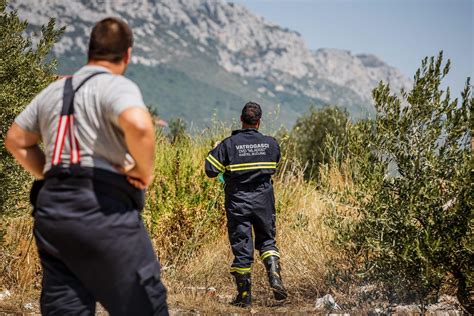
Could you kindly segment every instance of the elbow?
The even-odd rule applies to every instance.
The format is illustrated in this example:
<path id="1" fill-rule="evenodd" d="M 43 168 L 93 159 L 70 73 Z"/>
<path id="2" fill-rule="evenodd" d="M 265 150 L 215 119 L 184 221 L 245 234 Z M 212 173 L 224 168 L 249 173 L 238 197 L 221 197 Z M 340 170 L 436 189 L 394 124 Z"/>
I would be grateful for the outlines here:
<path id="1" fill-rule="evenodd" d="M 24 130 L 14 123 L 9 129 L 6 136 L 3 141 L 6 149 L 12 154 L 14 155 L 22 150 L 27 149 L 37 144 L 40 137 L 39 134 L 34 133 Z"/>
<path id="2" fill-rule="evenodd" d="M 4 144 L 6 149 L 11 153 L 13 153 L 17 147 L 18 147 L 16 143 L 15 138 L 12 134 L 11 129 L 10 129 L 7 134 L 4 140 Z"/>

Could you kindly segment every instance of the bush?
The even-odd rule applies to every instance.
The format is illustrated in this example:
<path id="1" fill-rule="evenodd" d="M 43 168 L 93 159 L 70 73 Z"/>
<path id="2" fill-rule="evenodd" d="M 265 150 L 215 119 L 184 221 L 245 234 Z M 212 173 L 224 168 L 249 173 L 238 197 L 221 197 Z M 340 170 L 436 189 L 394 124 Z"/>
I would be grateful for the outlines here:
<path id="1" fill-rule="evenodd" d="M 178 265 L 186 262 L 193 253 L 209 240 L 213 240 L 221 230 L 224 222 L 223 214 L 223 192 L 222 185 L 215 179 L 211 179 L 206 176 L 204 170 L 205 158 L 218 136 L 208 134 L 192 137 L 179 137 L 172 140 L 161 132 L 157 136 L 157 147 L 155 163 L 155 178 L 147 193 L 147 199 L 145 216 L 150 224 L 148 228 L 152 236 L 156 240 L 157 250 L 164 264 L 172 265 Z"/>
<path id="2" fill-rule="evenodd" d="M 7 131 L 14 119 L 32 99 L 38 93 L 53 80 L 55 65 L 54 60 L 47 62 L 47 57 L 52 47 L 59 37 L 63 30 L 56 30 L 54 18 L 50 20 L 47 26 L 42 26 L 42 35 L 35 47 L 30 37 L 24 35 L 29 22 L 20 20 L 16 11 L 7 11 L 5 0 L 0 0 L 0 120 L 1 124 L 0 131 L 0 214 L 21 212 L 27 210 L 27 190 L 29 189 L 30 179 L 29 175 L 20 168 L 4 147 L 4 140 Z"/>
<path id="3" fill-rule="evenodd" d="M 175 118 L 169 121 L 169 137 L 172 142 L 174 142 L 182 140 L 186 138 L 186 130 L 187 126 L 185 121 L 181 118 Z"/>
<path id="4" fill-rule="evenodd" d="M 348 122 L 348 113 L 336 107 L 330 107 L 328 106 L 321 109 L 311 108 L 307 114 L 298 119 L 290 134 L 290 138 L 288 142 L 289 146 L 288 150 L 291 151 L 294 158 L 307 165 L 306 172 L 306 176 L 310 178 L 317 176 L 320 164 L 329 162 L 331 155 L 329 154 L 332 148 L 345 148 L 345 133 Z"/>
<path id="5" fill-rule="evenodd" d="M 457 295 L 460 302 L 470 313 L 474 312 L 472 298 L 474 277 L 473 236 L 473 200 L 471 131 L 473 127 L 472 114 L 474 103 L 468 77 L 461 101 L 451 99 L 449 88 L 445 91 L 440 88 L 442 80 L 449 72 L 450 61 L 443 65 L 441 52 L 437 58 L 424 59 L 414 78 L 413 88 L 409 93 L 402 91 L 400 96 L 391 93 L 388 85 L 381 83 L 373 92 L 377 115 L 375 120 L 362 122 L 353 127 L 348 136 L 348 153 L 346 157 L 354 184 L 353 195 L 357 212 L 347 226 L 347 218 L 332 218 L 332 224 L 338 228 L 337 240 L 348 252 L 357 257 L 363 268 L 359 271 L 365 280 L 375 280 L 384 284 L 388 296 L 392 301 L 405 300 L 425 301 L 436 297 L 440 288 L 448 278 L 455 278 L 457 285 Z"/>

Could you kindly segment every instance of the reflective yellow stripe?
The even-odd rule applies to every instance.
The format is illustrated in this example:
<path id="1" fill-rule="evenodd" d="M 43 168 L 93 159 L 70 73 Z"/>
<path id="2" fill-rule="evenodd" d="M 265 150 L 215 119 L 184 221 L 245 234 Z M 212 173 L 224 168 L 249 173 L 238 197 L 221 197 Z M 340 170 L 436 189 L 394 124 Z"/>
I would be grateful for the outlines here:
<path id="1" fill-rule="evenodd" d="M 246 274 L 248 274 L 252 272 L 250 271 L 243 271 L 231 270 L 230 273 Z"/>
<path id="2" fill-rule="evenodd" d="M 260 255 L 261 260 L 263 260 L 271 256 L 275 256 L 279 258 L 280 258 L 280 256 L 279 252 L 278 252 L 274 250 L 270 250 L 268 251 L 267 251 L 261 254 L 261 257 Z"/>
<path id="3" fill-rule="evenodd" d="M 235 164 L 227 166 L 227 168 L 242 167 L 247 166 L 264 165 L 275 165 L 276 167 L 277 162 L 255 162 L 251 163 Z"/>
<path id="4" fill-rule="evenodd" d="M 259 169 L 275 169 L 278 163 L 274 162 L 254 162 L 252 163 L 234 164 L 226 167 L 227 170 L 234 171 L 250 170 Z"/>
<path id="5" fill-rule="evenodd" d="M 210 154 L 208 156 L 209 160 L 210 159 L 216 163 L 221 169 L 225 169 L 225 167 L 216 159 L 218 158 L 216 158 Z"/>
<path id="6" fill-rule="evenodd" d="M 215 168 L 222 172 L 224 171 L 224 170 L 220 168 L 217 164 L 207 157 L 206 160 L 210 162 Z"/>
<path id="7" fill-rule="evenodd" d="M 250 271 L 251 269 L 251 267 L 247 267 L 243 268 L 239 267 L 231 267 L 231 270 L 246 271 Z"/>
<path id="8" fill-rule="evenodd" d="M 246 268 L 235 267 L 231 267 L 230 270 L 231 273 L 236 272 L 240 274 L 246 274 L 251 272 L 251 268 L 250 267 Z"/>
<path id="9" fill-rule="evenodd" d="M 217 169 L 222 172 L 224 172 L 225 171 L 224 166 L 217 161 L 213 156 L 209 155 L 206 159 L 208 161 Z"/>
<path id="10" fill-rule="evenodd" d="M 240 171 L 245 170 L 262 169 L 276 169 L 276 166 L 255 166 L 253 167 L 249 167 L 235 168 L 231 168 L 228 170 L 233 171 Z"/>

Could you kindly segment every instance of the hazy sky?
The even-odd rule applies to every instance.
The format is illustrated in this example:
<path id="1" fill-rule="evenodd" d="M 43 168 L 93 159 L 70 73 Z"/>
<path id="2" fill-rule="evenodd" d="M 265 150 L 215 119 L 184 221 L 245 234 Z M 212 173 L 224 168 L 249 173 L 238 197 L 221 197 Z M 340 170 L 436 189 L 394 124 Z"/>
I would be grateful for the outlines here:
<path id="1" fill-rule="evenodd" d="M 451 72 L 446 79 L 446 83 L 456 90 L 461 90 L 468 75 L 474 80 L 474 26 L 473 22 L 474 10 L 474 0 L 232 0 L 231 2 L 242 4 L 254 12 L 279 25 L 298 31 L 304 38 L 311 49 L 326 48 L 338 48 L 350 50 L 354 53 L 373 53 L 389 64 L 396 67 L 411 78 L 420 64 L 422 57 L 436 55 L 441 49 L 452 62 Z"/>

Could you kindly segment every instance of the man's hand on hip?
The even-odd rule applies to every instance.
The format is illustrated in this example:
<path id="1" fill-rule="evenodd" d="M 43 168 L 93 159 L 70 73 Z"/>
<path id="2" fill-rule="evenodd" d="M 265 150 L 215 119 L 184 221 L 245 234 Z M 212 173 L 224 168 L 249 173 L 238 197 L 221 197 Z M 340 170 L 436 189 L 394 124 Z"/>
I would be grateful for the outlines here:
<path id="1" fill-rule="evenodd" d="M 129 170 L 127 170 L 123 167 L 119 166 L 113 166 L 117 169 L 116 170 L 123 174 L 127 177 L 127 180 L 130 184 L 139 189 L 146 189 L 151 183 L 153 179 L 153 176 L 144 177 L 142 176 L 142 172 L 139 172 L 135 167 Z"/>
<path id="2" fill-rule="evenodd" d="M 30 132 L 21 128 L 17 123 L 13 123 L 9 130 L 5 139 L 5 146 L 10 153 L 14 156 L 20 165 L 36 177 L 40 179 L 43 178 L 43 170 L 45 163 L 45 155 L 38 145 L 40 138 L 39 134 Z"/>

